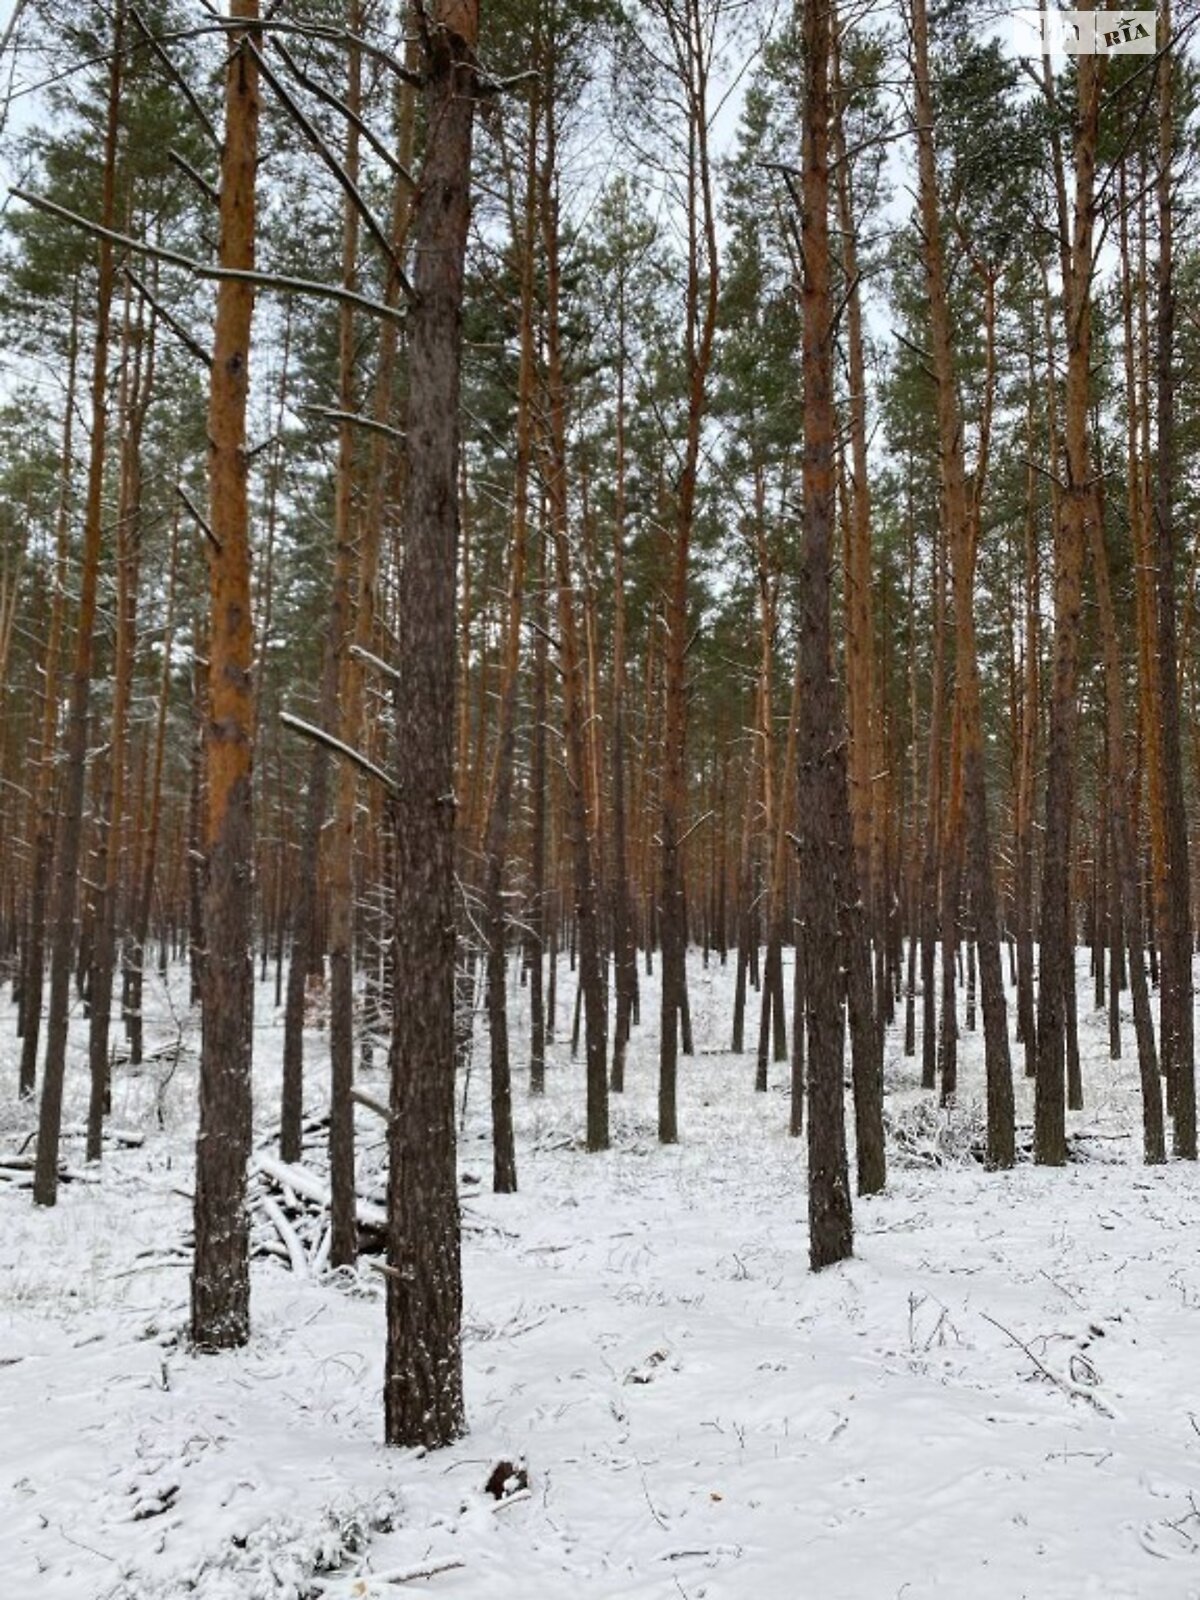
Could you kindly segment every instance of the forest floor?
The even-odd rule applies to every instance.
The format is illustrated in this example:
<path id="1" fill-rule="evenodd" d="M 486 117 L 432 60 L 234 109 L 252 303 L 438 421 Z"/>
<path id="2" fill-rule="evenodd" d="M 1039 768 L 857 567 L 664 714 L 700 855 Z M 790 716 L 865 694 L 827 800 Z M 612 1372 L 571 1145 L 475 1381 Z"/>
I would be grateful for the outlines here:
<path id="1" fill-rule="evenodd" d="M 63 1187 L 56 1210 L 34 1212 L 28 1192 L 0 1181 L 0 1600 L 299 1600 L 427 1593 L 441 1600 L 1049 1600 L 1195 1600 L 1200 1590 L 1200 1170 L 1184 1163 L 1149 1171 L 1140 1166 L 1135 1066 L 1108 1060 L 1105 1018 L 1087 1012 L 1081 1024 L 1087 1110 L 1071 1116 L 1077 1159 L 1067 1169 L 988 1174 L 969 1153 L 979 1126 L 979 1037 L 965 1033 L 962 1108 L 950 1116 L 932 1109 L 891 1037 L 886 1068 L 895 1143 L 887 1193 L 856 1205 L 856 1258 L 816 1277 L 808 1273 L 803 1142 L 787 1138 L 786 1067 L 756 1096 L 753 1057 L 726 1054 L 734 968 L 691 971 L 697 1054 L 681 1070 L 680 1145 L 662 1150 L 655 1140 L 655 985 L 647 984 L 624 1097 L 613 1101 L 613 1150 L 582 1151 L 583 1065 L 556 1043 L 543 1102 L 516 1095 L 521 1193 L 491 1195 L 484 1040 L 477 1041 L 462 1148 L 468 1437 L 435 1456 L 381 1447 L 382 1296 L 379 1275 L 301 1277 L 274 1258 L 254 1263 L 252 1343 L 238 1354 L 194 1357 L 186 1348 L 196 1018 L 185 1015 L 180 1064 L 117 1070 L 113 1123 L 147 1136 Z M 282 1029 L 270 984 L 260 986 L 255 1068 L 258 1135 L 269 1142 L 276 1119 Z M 20 1148 L 34 1120 L 16 1101 L 12 1017 L 6 1003 L 0 1030 L 0 1153 Z M 494 1463 L 525 1458 L 529 1491 L 497 1502 L 483 1491 Z M 74 1039 L 68 1121 L 83 1116 L 83 1027 Z M 309 1095 L 323 1094 L 325 1037 L 308 1034 Z M 174 1011 L 158 989 L 150 1046 L 175 1038 Z M 362 1167 L 378 1166 L 379 1122 L 361 1111 Z M 514 1031 L 524 1029 L 525 991 L 513 988 Z M 560 1024 L 574 984 L 563 968 Z"/>

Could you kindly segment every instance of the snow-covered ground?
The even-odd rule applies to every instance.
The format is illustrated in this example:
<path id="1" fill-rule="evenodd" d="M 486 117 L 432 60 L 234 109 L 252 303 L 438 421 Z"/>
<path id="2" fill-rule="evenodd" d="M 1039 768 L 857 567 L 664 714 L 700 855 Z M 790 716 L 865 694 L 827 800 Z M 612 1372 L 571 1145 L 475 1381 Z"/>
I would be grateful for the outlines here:
<path id="1" fill-rule="evenodd" d="M 920 1153 L 968 1144 L 979 1074 L 977 1037 L 964 1034 L 963 1110 L 923 1116 L 913 1067 L 888 1040 L 889 1101 L 917 1154 L 893 1162 L 887 1194 L 856 1206 L 856 1258 L 815 1278 L 807 1269 L 804 1144 L 786 1137 L 785 1068 L 767 1096 L 753 1093 L 753 1059 L 726 1055 L 733 969 L 692 967 L 697 1056 L 681 1070 L 681 1145 L 660 1150 L 654 1137 L 655 987 L 647 986 L 624 1098 L 614 1102 L 612 1151 L 596 1157 L 581 1150 L 583 1068 L 557 1043 L 543 1103 L 518 1094 L 520 1195 L 492 1197 L 486 1123 L 486 1043 L 477 1047 L 463 1142 L 468 1438 L 436 1456 L 381 1447 L 383 1307 L 378 1276 L 367 1268 L 354 1283 L 298 1277 L 280 1260 L 255 1262 L 252 1344 L 237 1355 L 194 1357 L 185 1347 L 194 1057 L 115 1082 L 114 1124 L 147 1129 L 142 1148 L 113 1150 L 98 1182 L 68 1182 L 55 1211 L 34 1212 L 28 1194 L 0 1181 L 0 1600 L 274 1600 L 403 1594 L 399 1579 L 445 1600 L 1021 1600 L 1200 1598 L 1200 1175 L 1194 1166 L 1140 1167 L 1134 1065 L 1108 1061 L 1104 1018 L 1087 1014 L 1082 1029 L 1087 1110 L 1070 1121 L 1095 1135 L 1069 1169 L 992 1175 L 962 1157 L 928 1165 Z M 275 1121 L 282 1029 L 268 984 L 259 989 L 257 1119 L 264 1139 Z M 19 1147 L 33 1119 L 15 1104 L 15 1048 L 8 1001 L 0 1015 L 0 1152 Z M 494 1463 L 525 1458 L 529 1491 L 498 1503 L 483 1492 Z M 309 1094 L 321 1099 L 325 1036 L 309 1035 Z M 160 991 L 150 1044 L 172 1036 L 171 1011 Z M 77 1051 L 67 1118 L 81 1115 L 83 1087 Z M 574 981 L 563 967 L 560 1039 Z M 513 988 L 515 1033 L 524 1025 L 524 991 Z M 380 1125 L 360 1112 L 363 1152 Z"/>

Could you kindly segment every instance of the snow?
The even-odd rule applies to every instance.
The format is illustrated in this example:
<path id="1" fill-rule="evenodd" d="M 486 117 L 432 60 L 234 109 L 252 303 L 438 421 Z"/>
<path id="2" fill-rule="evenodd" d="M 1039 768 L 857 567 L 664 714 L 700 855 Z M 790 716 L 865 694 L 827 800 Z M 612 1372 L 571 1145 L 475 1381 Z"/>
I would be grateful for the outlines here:
<path id="1" fill-rule="evenodd" d="M 885 1194 L 856 1205 L 856 1259 L 814 1277 L 808 1270 L 803 1142 L 786 1136 L 786 1067 L 756 1096 L 753 1058 L 725 1055 L 734 972 L 691 959 L 697 1055 L 680 1066 L 680 1145 L 664 1150 L 655 1141 L 655 988 L 646 982 L 624 1097 L 613 1098 L 613 1150 L 583 1152 L 583 1064 L 554 1044 L 544 1102 L 516 1094 L 520 1194 L 490 1195 L 485 1040 L 477 1042 L 462 1148 L 468 1437 L 435 1456 L 381 1447 L 382 1289 L 377 1273 L 294 1275 L 285 1259 L 255 1260 L 252 1344 L 238 1353 L 195 1357 L 186 1348 L 195 1055 L 116 1075 L 113 1122 L 147 1134 L 143 1146 L 108 1151 L 99 1183 L 68 1182 L 54 1211 L 33 1211 L 27 1191 L 0 1181 L 0 1514 L 3 1600 L 290 1600 L 397 1595 L 413 1588 L 447 1600 L 962 1600 L 1185 1600 L 1200 1596 L 1200 1174 L 1191 1164 L 1141 1167 L 1135 1062 L 1109 1062 L 1105 1017 L 1087 1012 L 1080 1026 L 1088 1109 L 1069 1118 L 1082 1159 L 1065 1169 L 987 1173 L 966 1154 L 979 1124 L 980 1038 L 963 1033 L 960 1108 L 932 1112 L 894 1035 L 887 1044 L 888 1111 L 902 1132 Z M 258 1134 L 266 1141 L 276 1120 L 282 1029 L 270 983 L 259 987 L 255 1069 Z M 8 1002 L 0 1018 L 0 1156 L 19 1147 L 34 1119 L 15 1102 L 16 1053 Z M 147 994 L 149 1047 L 173 1038 L 177 995 Z M 529 1487 L 497 1502 L 483 1488 L 499 1460 L 526 1467 Z M 319 1102 L 327 1054 L 323 1032 L 307 1034 L 308 1096 Z M 78 1023 L 66 1119 L 80 1116 L 85 1035 Z M 379 1118 L 358 1113 L 364 1172 L 379 1163 Z M 512 1007 L 518 1064 L 527 993 L 513 979 Z M 574 981 L 563 963 L 558 1023 L 566 1032 Z M 1018 1083 L 1019 1114 L 1030 1117 L 1029 1086 Z M 363 1086 L 383 1093 L 381 1068 Z"/>

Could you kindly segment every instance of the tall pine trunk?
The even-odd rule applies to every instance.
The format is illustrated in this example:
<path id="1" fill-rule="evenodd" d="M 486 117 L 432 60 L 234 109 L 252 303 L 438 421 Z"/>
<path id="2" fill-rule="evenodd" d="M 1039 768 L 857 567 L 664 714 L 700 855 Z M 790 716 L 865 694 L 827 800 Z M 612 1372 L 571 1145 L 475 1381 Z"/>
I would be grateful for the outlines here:
<path id="1" fill-rule="evenodd" d="M 688 116 L 685 189 L 687 248 L 684 336 L 687 380 L 686 430 L 674 500 L 664 655 L 664 709 L 660 833 L 660 935 L 662 952 L 658 1132 L 661 1143 L 675 1143 L 678 1137 L 676 1081 L 681 1021 L 685 1029 L 687 924 L 682 850 L 685 841 L 687 705 L 687 653 L 689 645 L 689 572 L 703 425 L 708 403 L 707 388 L 715 337 L 719 293 L 716 221 L 709 150 L 708 82 L 713 42 L 701 16 L 699 0 L 684 0 L 663 12 L 672 42 L 675 77 Z"/>
<path id="2" fill-rule="evenodd" d="M 980 501 L 986 462 L 986 421 L 981 427 L 980 457 L 972 489 L 968 484 L 963 451 L 963 433 L 944 257 L 933 136 L 934 115 L 930 81 L 925 0 L 912 0 L 915 105 L 923 256 L 929 307 L 942 482 L 942 509 L 946 524 L 953 591 L 965 858 L 978 953 L 983 1012 L 988 1118 L 987 1151 L 990 1165 L 1008 1168 L 1015 1160 L 1014 1103 L 1000 944 L 1000 923 L 992 867 L 974 607 L 974 594 Z M 952 936 L 943 918 L 943 941 Z"/>
<path id="3" fill-rule="evenodd" d="M 801 234 L 803 250 L 803 513 L 800 586 L 800 634 L 801 712 L 798 733 L 798 835 L 808 1081 L 809 1241 L 811 1267 L 818 1270 L 852 1254 L 852 1216 L 846 1147 L 843 1081 L 842 954 L 845 935 L 839 897 L 852 872 L 849 802 L 842 720 L 832 674 L 830 574 L 835 520 L 834 313 L 829 241 L 830 10 L 826 0 L 803 0 L 804 83 Z"/>
<path id="4" fill-rule="evenodd" d="M 109 1097 L 109 1041 L 117 949 L 119 912 L 118 898 L 125 873 L 122 853 L 128 771 L 128 739 L 136 642 L 142 479 L 141 449 L 143 426 L 153 382 L 153 330 L 149 350 L 144 350 L 141 327 L 133 330 L 127 309 L 124 341 L 126 376 L 123 384 L 121 474 L 117 526 L 116 641 L 110 743 L 100 820 L 98 862 L 94 891 L 96 930 L 90 974 L 91 1012 L 89 1042 L 90 1093 L 87 1129 L 87 1159 L 101 1158 L 102 1124 Z"/>
<path id="5" fill-rule="evenodd" d="M 1095 161 L 1099 127 L 1101 64 L 1097 56 L 1081 55 L 1078 61 L 1078 129 L 1076 138 L 1074 211 L 1064 290 L 1067 356 L 1064 427 L 1065 477 L 1055 535 L 1054 639 L 1046 771 L 1046 800 L 1039 949 L 1037 1076 L 1035 1086 L 1035 1161 L 1056 1166 L 1066 1162 L 1065 1080 L 1067 965 L 1074 962 L 1074 934 L 1070 903 L 1070 843 L 1077 714 L 1077 676 L 1082 607 L 1082 579 L 1089 518 L 1094 516 L 1095 500 L 1089 480 L 1088 411 L 1090 392 L 1091 314 L 1090 295 L 1093 261 Z"/>
<path id="6" fill-rule="evenodd" d="M 19 1072 L 19 1093 L 23 1099 L 34 1095 L 44 986 L 46 907 L 50 888 L 57 827 L 54 760 L 58 739 L 59 692 L 70 535 L 71 478 L 74 456 L 75 399 L 79 326 L 79 289 L 77 280 L 72 295 L 59 497 L 56 513 L 55 577 L 48 632 L 45 647 L 40 730 L 29 812 L 33 854 L 30 876 L 30 900 L 21 996 L 22 1048 Z"/>
<path id="7" fill-rule="evenodd" d="M 337 770 L 334 809 L 328 844 L 328 935 L 330 970 L 330 1104 L 329 1149 L 331 1189 L 330 1266 L 353 1266 L 357 1253 L 353 1082 L 354 1074 L 354 872 L 358 771 L 354 763 L 344 759 Z M 392 416 L 399 329 L 391 318 L 380 328 L 372 410 L 379 427 L 372 432 L 365 507 L 359 525 L 356 592 L 353 619 L 353 647 L 342 653 L 338 699 L 339 739 L 346 748 L 357 748 L 364 724 L 364 667 L 355 650 L 370 651 L 377 619 L 376 590 L 386 508 L 397 463 L 388 430 Z M 400 262 L 411 222 L 412 190 L 406 178 L 396 178 L 391 219 L 392 262 L 388 266 L 384 297 L 388 306 L 398 306 L 401 297 Z M 414 88 L 406 82 L 397 91 L 397 158 L 406 171 L 411 170 L 414 142 L 416 100 Z M 361 59 L 356 51 L 352 59 L 347 103 L 357 106 L 361 92 Z M 406 63 L 415 70 L 418 61 L 415 38 L 410 42 Z"/>
<path id="8" fill-rule="evenodd" d="M 504 906 L 503 890 L 514 782 L 522 628 L 529 534 L 529 496 L 533 449 L 535 385 L 535 248 L 537 207 L 537 91 L 531 94 L 524 222 L 520 246 L 520 323 L 513 517 L 495 758 L 483 838 L 483 917 L 486 946 L 486 1001 L 490 1048 L 490 1076 L 493 1146 L 493 1188 L 496 1193 L 515 1193 L 517 1186 L 506 984 L 507 978 L 508 924 Z"/>
<path id="9" fill-rule="evenodd" d="M 594 1152 L 609 1146 L 606 1003 L 599 934 L 599 907 L 588 797 L 589 771 L 584 670 L 569 549 L 567 479 L 567 405 L 559 305 L 561 281 L 557 184 L 557 134 L 553 92 L 548 89 L 545 144 L 540 195 L 546 267 L 546 334 L 549 404 L 547 491 L 556 576 L 568 813 L 571 844 L 579 961 L 579 982 L 585 1024 L 587 1147 Z"/>
<path id="10" fill-rule="evenodd" d="M 1189 845 L 1183 787 L 1175 587 L 1176 583 L 1174 504 L 1176 460 L 1174 350 L 1175 303 L 1172 182 L 1174 146 L 1173 107 L 1174 58 L 1170 45 L 1159 60 L 1157 197 L 1159 228 L 1156 341 L 1157 472 L 1154 504 L 1157 558 L 1158 663 L 1165 812 L 1166 871 L 1169 888 L 1162 938 L 1163 1055 L 1173 1120 L 1175 1153 L 1196 1160 L 1197 1147 Z M 1171 39 L 1171 0 L 1164 0 L 1160 16 L 1164 38 Z"/>
<path id="11" fill-rule="evenodd" d="M 384 1391 L 386 1442 L 394 1446 L 443 1446 L 463 1433 L 461 1232 L 455 1150 L 455 705 L 459 420 L 464 264 L 468 223 L 478 10 L 475 0 L 439 0 L 418 17 L 424 49 L 426 147 L 414 214 L 414 296 L 409 315 L 408 477 L 405 504 L 405 542 L 397 609 L 398 657 L 396 748 L 404 761 L 403 778 L 391 798 L 395 849 L 395 954 L 389 1145 L 387 1316 Z"/>
<path id="12" fill-rule="evenodd" d="M 86 495 L 81 580 L 65 742 L 65 771 L 54 887 L 46 1059 L 41 1096 L 33 1199 L 40 1206 L 56 1204 L 58 1165 L 69 1019 L 71 971 L 76 939 L 77 888 L 81 864 L 91 688 L 103 533 L 103 492 L 107 433 L 109 325 L 115 278 L 112 243 L 102 236 L 98 250 L 98 275 L 91 387 L 92 428 Z M 101 221 L 107 229 L 114 225 L 117 157 L 122 81 L 124 3 L 120 0 L 115 15 L 109 72 L 102 184 Z"/>
<path id="13" fill-rule="evenodd" d="M 218 285 L 208 422 L 210 609 L 205 747 L 206 764 L 203 1013 L 195 1197 L 195 1251 L 191 1295 L 191 1333 L 196 1347 L 222 1349 L 243 1345 L 249 1337 L 249 1228 L 245 1189 L 252 1132 L 251 1069 L 253 1037 L 253 635 L 246 419 L 254 293 L 250 283 L 227 277 Z M 258 69 L 246 33 L 231 34 L 225 88 L 225 140 L 221 160 L 219 262 L 224 267 L 242 271 L 254 269 L 259 105 Z M 234 23 L 258 21 L 258 0 L 230 0 Z"/>

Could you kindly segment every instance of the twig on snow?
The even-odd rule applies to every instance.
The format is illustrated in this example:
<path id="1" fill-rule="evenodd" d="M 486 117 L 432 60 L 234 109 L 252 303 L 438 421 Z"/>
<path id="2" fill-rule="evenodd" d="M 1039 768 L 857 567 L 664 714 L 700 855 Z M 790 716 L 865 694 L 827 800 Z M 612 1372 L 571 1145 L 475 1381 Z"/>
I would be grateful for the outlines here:
<path id="1" fill-rule="evenodd" d="M 982 1317 L 994 1326 L 1024 1353 L 1046 1379 L 1070 1398 L 1079 1398 L 1090 1404 L 1102 1415 L 1111 1419 L 1116 1415 L 1098 1396 L 1086 1387 L 1058 1374 L 1037 1356 L 1030 1346 L 1011 1330 L 985 1312 L 980 1312 Z"/>
<path id="2" fill-rule="evenodd" d="M 667 1520 L 655 1506 L 650 1495 L 644 1469 L 639 1465 L 639 1473 L 645 1499 L 652 1516 L 659 1526 L 665 1531 L 668 1526 Z"/>

